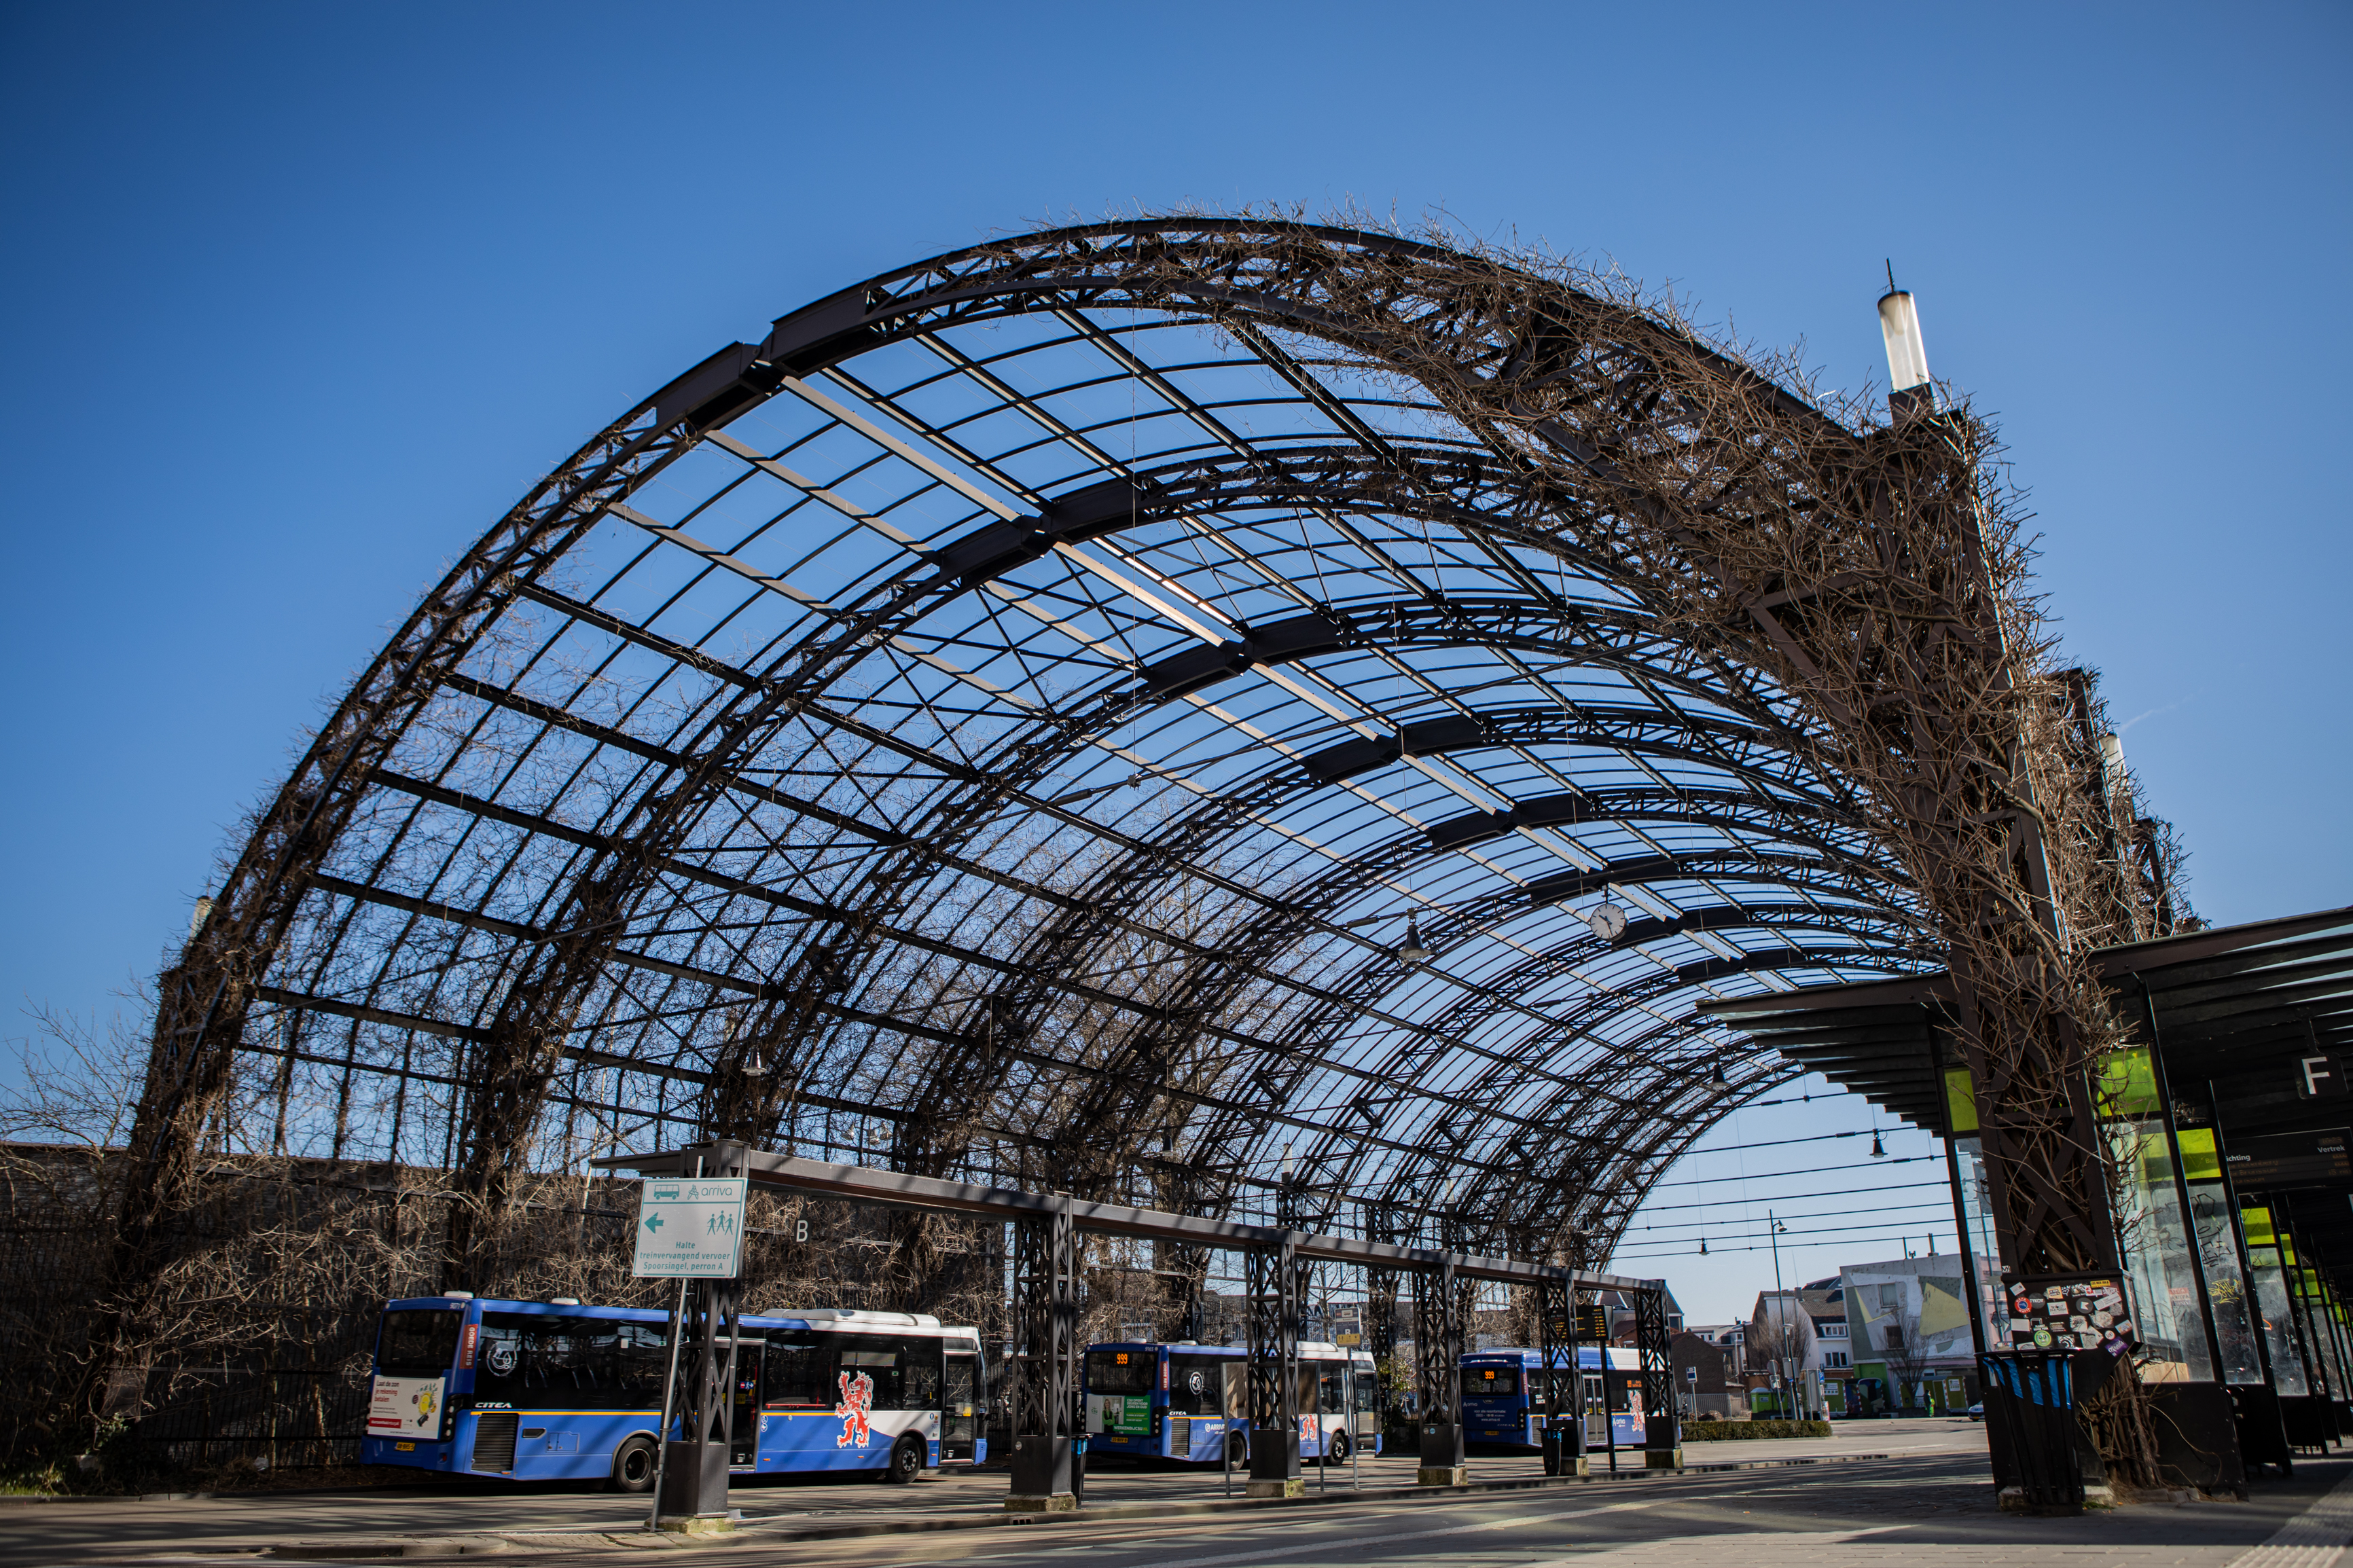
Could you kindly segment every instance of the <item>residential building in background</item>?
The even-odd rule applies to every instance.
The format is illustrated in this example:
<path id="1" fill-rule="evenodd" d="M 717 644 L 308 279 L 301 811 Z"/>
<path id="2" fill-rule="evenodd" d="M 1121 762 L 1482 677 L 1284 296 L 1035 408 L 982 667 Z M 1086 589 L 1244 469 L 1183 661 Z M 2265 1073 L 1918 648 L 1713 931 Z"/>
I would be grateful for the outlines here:
<path id="1" fill-rule="evenodd" d="M 1851 1414 L 1874 1414 L 1909 1409 L 1942 1413 L 1961 1410 L 1977 1399 L 1976 1350 L 1969 1313 L 1968 1275 L 1962 1255 L 1950 1253 L 1842 1267 L 1840 1277 L 1853 1376 Z M 1975 1261 L 1979 1278 L 1993 1278 L 1999 1266 L 1983 1257 Z"/>

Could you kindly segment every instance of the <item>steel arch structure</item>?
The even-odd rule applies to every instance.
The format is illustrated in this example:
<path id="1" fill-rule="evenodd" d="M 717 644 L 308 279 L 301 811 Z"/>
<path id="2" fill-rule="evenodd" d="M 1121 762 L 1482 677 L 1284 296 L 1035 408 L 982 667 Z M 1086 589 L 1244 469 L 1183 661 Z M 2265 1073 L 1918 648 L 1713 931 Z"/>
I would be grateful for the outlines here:
<path id="1" fill-rule="evenodd" d="M 1787 1075 L 1693 1008 L 1744 990 L 1911 971 L 1938 960 L 1907 879 L 1769 678 L 1665 610 L 1656 552 L 1617 521 L 1656 501 L 1612 470 L 1611 450 L 1691 437 L 1698 415 L 1647 368 L 1663 341 L 1832 452 L 1867 437 L 1643 310 L 1479 256 L 1386 235 L 1259 220 L 1179 218 L 1059 229 L 923 263 L 801 308 L 661 387 L 559 468 L 470 550 L 364 673 L 270 802 L 163 992 L 133 1150 L 150 1205 L 165 1204 L 208 1142 L 445 1167 L 491 1205 L 518 1169 L 709 1137 L 1211 1214 L 1264 1214 L 1288 1164 L 1331 1223 L 1393 1227 L 1449 1207 L 1470 1235 L 1599 1264 L 1656 1174 L 1727 1109 Z M 1432 395 L 1430 363 L 1571 389 L 1573 483 Z M 1447 278 L 1560 301 L 1515 324 L 1465 308 Z M 1583 917 L 1606 897 L 1630 922 L 1607 941 Z M 1434 956 L 1400 958 L 1409 928 Z"/>

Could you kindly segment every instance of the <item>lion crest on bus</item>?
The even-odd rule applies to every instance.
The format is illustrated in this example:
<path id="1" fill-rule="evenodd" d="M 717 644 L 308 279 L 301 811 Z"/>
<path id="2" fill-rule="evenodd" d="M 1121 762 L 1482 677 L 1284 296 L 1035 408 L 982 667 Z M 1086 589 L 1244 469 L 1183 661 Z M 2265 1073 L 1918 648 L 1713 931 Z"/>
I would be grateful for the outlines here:
<path id="1" fill-rule="evenodd" d="M 843 1429 L 837 1440 L 837 1447 L 868 1446 L 871 1436 L 870 1419 L 872 1407 L 873 1384 L 871 1375 L 864 1372 L 852 1373 L 844 1371 L 838 1374 L 841 1397 L 834 1413 L 843 1420 Z"/>

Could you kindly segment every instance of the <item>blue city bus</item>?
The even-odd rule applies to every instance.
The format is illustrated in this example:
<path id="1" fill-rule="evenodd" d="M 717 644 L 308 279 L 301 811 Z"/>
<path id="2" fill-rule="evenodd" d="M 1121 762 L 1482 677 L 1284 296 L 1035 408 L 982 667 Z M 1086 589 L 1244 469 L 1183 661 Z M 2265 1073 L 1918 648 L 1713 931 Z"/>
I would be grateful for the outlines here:
<path id="1" fill-rule="evenodd" d="M 670 1362 L 665 1311 L 553 1301 L 486 1300 L 454 1293 L 388 1301 L 380 1320 L 362 1460 L 506 1480 L 605 1479 L 617 1491 L 645 1492 L 654 1484 L 665 1380 Z M 818 1310 L 744 1316 L 738 1344 L 729 1468 L 737 1474 L 869 1471 L 902 1483 L 930 1466 L 977 1466 L 987 1457 L 977 1415 L 985 1373 L 976 1329 L 944 1325 L 930 1315 Z M 683 1415 L 675 1415 L 672 1436 L 684 1436 Z"/>
<path id="2" fill-rule="evenodd" d="M 1090 1456 L 1114 1455 L 1206 1464 L 1224 1463 L 1229 1449 L 1237 1464 L 1248 1459 L 1248 1353 L 1242 1347 L 1113 1341 L 1090 1345 L 1083 1363 L 1085 1426 Z M 1303 1342 L 1298 1347 L 1300 1386 L 1298 1400 L 1302 1458 L 1335 1465 L 1346 1462 L 1353 1452 L 1381 1452 L 1376 1366 L 1370 1355 L 1326 1343 Z"/>
<path id="3" fill-rule="evenodd" d="M 1527 1450 L 1541 1448 L 1544 1411 L 1540 1353 L 1535 1350 L 1507 1348 L 1465 1353 L 1461 1359 L 1465 1442 Z M 1640 1449 L 1646 1440 L 1639 1352 L 1611 1347 L 1605 1355 L 1601 1347 L 1578 1347 L 1579 1388 L 1562 1390 L 1564 1404 L 1571 1414 L 1583 1413 L 1590 1451 L 1614 1446 Z M 1566 1357 L 1556 1350 L 1553 1364 L 1556 1370 L 1566 1370 Z"/>

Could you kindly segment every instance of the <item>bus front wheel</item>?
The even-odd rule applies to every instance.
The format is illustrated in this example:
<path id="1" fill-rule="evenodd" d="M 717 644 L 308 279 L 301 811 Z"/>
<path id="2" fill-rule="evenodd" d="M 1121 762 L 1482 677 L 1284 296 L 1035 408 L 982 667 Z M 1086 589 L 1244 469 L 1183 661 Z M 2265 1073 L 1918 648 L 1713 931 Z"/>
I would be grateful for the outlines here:
<path id="1" fill-rule="evenodd" d="M 1228 1463 L 1238 1466 L 1246 1465 L 1248 1461 L 1248 1451 L 1247 1439 L 1241 1433 L 1229 1431 L 1228 1435 L 1226 1454 Z"/>
<path id="2" fill-rule="evenodd" d="M 1322 1462 L 1328 1467 L 1345 1466 L 1348 1463 L 1351 1452 L 1351 1440 L 1346 1433 L 1334 1433 L 1330 1438 Z"/>
<path id="3" fill-rule="evenodd" d="M 651 1437 L 640 1435 L 625 1441 L 615 1452 L 609 1486 L 617 1492 L 640 1494 L 652 1490 L 657 1476 L 658 1451 Z"/>
<path id="4" fill-rule="evenodd" d="M 884 1479 L 892 1484 L 908 1484 L 917 1479 L 924 1466 L 925 1446 L 922 1438 L 910 1435 L 902 1437 L 894 1447 Z"/>

